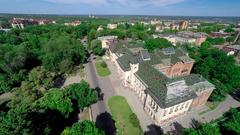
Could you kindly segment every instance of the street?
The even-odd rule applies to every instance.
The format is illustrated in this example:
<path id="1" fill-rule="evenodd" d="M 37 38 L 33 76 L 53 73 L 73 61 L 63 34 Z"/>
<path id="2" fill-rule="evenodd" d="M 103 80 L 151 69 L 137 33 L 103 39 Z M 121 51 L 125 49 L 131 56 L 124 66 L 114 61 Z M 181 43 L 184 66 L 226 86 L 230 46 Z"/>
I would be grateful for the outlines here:
<path id="1" fill-rule="evenodd" d="M 103 100 L 101 100 L 91 106 L 92 112 L 92 116 L 94 121 L 96 121 L 97 117 L 98 116 L 103 113 L 108 112 L 109 112 L 107 105 L 108 98 L 115 95 L 114 90 L 112 86 L 108 77 L 99 77 L 97 76 L 95 68 L 94 63 L 93 55 L 91 55 L 91 56 L 88 61 L 90 61 L 85 65 L 86 75 L 86 79 L 87 79 L 89 83 L 91 88 L 100 88 L 102 93 L 103 93 Z"/>

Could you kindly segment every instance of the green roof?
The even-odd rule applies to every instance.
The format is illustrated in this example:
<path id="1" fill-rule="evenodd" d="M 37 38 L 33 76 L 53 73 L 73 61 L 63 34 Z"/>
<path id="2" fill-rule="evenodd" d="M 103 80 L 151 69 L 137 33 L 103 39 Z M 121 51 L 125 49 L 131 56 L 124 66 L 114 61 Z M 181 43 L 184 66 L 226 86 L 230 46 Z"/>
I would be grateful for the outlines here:
<path id="1" fill-rule="evenodd" d="M 180 97 L 180 96 L 176 98 L 169 100 L 167 100 L 167 89 L 166 84 L 168 84 L 172 79 L 167 77 L 152 66 L 147 62 L 141 62 L 139 65 L 139 70 L 135 73 L 139 78 L 142 81 L 147 85 L 146 93 L 150 94 L 152 98 L 156 101 L 161 108 L 166 108 L 177 104 L 191 99 L 197 96 L 196 95 L 193 91 L 190 91 L 186 94 Z"/>
<path id="2" fill-rule="evenodd" d="M 163 108 L 166 108 L 174 105 L 191 99 L 195 97 L 196 95 L 194 91 L 192 90 L 196 90 L 196 88 L 189 90 L 187 93 L 172 99 L 171 100 L 167 99 L 167 93 L 168 91 L 166 85 L 170 83 L 182 80 L 185 80 L 187 86 L 191 86 L 197 83 L 207 81 L 202 76 L 194 74 L 188 76 L 171 79 L 166 76 L 158 70 L 153 67 L 157 64 L 162 64 L 166 66 L 169 66 L 178 62 L 193 62 L 194 60 L 189 57 L 186 52 L 183 48 L 175 48 L 173 51 L 173 48 L 155 50 L 154 52 L 149 53 L 150 60 L 144 61 L 139 51 L 144 49 L 135 42 L 129 44 L 123 43 L 116 44 L 110 47 L 110 50 L 118 55 L 119 57 L 117 61 L 122 69 L 126 71 L 130 70 L 130 63 L 134 64 L 139 63 L 139 70 L 135 74 L 143 83 L 147 85 L 146 93 L 150 94 L 153 99 Z M 193 86 L 198 88 L 200 86 Z"/>

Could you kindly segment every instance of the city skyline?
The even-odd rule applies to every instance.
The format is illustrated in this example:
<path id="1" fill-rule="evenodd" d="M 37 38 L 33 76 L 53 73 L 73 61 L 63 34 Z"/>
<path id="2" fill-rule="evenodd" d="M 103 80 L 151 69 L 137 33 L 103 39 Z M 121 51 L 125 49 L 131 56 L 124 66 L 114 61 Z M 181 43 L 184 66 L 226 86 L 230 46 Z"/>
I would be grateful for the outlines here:
<path id="1" fill-rule="evenodd" d="M 41 0 L 37 1 L 29 0 L 21 0 L 23 1 L 15 0 L 2 0 L 0 3 L 0 13 L 12 13 L 35 14 L 61 14 L 82 15 L 86 14 L 109 15 L 141 15 L 174 16 L 239 16 L 240 12 L 238 8 L 240 4 L 240 1 L 234 0 L 229 1 L 225 0 L 198 0 L 200 1 L 192 0 L 134 0 L 130 1 L 124 0 L 90 0 L 86 1 L 82 0 Z"/>

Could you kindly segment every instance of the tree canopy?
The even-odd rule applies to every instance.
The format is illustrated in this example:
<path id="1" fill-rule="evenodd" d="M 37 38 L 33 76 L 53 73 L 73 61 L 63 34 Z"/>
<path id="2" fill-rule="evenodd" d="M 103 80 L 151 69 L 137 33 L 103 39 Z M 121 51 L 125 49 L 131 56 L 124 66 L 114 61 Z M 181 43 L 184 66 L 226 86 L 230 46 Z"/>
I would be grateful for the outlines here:
<path id="1" fill-rule="evenodd" d="M 61 135 L 104 135 L 104 132 L 97 128 L 96 129 L 96 125 L 93 122 L 89 121 L 85 121 L 78 123 L 74 123 L 72 126 L 65 129 L 64 130 Z"/>
<path id="2" fill-rule="evenodd" d="M 146 42 L 145 47 L 147 49 L 150 51 L 154 51 L 156 49 L 160 49 L 170 47 L 172 47 L 172 45 L 167 39 L 161 38 L 157 38 L 155 39 L 149 39 L 144 42 Z"/>
<path id="3" fill-rule="evenodd" d="M 83 81 L 80 83 L 70 85 L 67 89 L 67 92 L 70 93 L 71 96 L 73 100 L 76 100 L 78 104 L 78 106 L 80 109 L 84 109 L 84 107 L 86 107 L 93 103 L 97 101 L 98 97 L 98 95 L 97 91 L 90 88 L 88 83 L 84 81 Z"/>

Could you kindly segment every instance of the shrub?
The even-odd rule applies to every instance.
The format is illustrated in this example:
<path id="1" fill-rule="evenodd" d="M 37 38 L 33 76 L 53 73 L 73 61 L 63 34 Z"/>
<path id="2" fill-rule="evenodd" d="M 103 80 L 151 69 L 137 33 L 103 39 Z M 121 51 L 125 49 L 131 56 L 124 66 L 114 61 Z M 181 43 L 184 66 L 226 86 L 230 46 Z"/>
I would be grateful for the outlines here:
<path id="1" fill-rule="evenodd" d="M 139 125 L 139 121 L 135 113 L 133 113 L 129 116 L 130 122 L 134 127 L 138 127 Z"/>
<path id="2" fill-rule="evenodd" d="M 101 64 L 102 67 L 105 68 L 107 67 L 107 65 L 105 61 L 102 61 Z"/>

